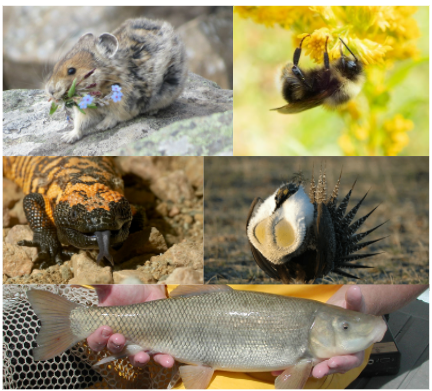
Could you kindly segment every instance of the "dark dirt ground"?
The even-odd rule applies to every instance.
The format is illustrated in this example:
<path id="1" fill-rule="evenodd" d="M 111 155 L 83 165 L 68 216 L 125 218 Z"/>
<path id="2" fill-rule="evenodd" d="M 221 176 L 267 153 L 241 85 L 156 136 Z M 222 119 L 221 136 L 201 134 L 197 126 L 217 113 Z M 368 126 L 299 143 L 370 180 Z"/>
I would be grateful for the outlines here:
<path id="1" fill-rule="evenodd" d="M 204 279 L 206 283 L 278 283 L 265 275 L 253 259 L 245 231 L 246 221 L 250 205 L 256 196 L 265 199 L 285 181 L 289 181 L 294 173 L 302 171 L 305 178 L 305 188 L 308 193 L 313 164 L 315 181 L 318 177 L 320 165 L 325 163 L 326 167 L 328 195 L 333 188 L 343 167 L 343 172 L 339 194 L 339 202 L 347 193 L 354 182 L 358 178 L 348 206 L 348 211 L 370 190 L 355 218 L 360 218 L 379 204 L 378 208 L 368 219 L 358 232 L 363 232 L 388 220 L 389 221 L 362 241 L 372 240 L 387 236 L 384 240 L 371 245 L 358 252 L 382 252 L 382 254 L 363 260 L 363 264 L 376 266 L 372 269 L 354 270 L 354 274 L 362 279 L 356 280 L 339 276 L 333 273 L 314 282 L 323 284 L 330 283 L 399 284 L 429 284 L 429 157 L 328 157 L 324 158 L 308 157 L 214 157 L 205 159 L 204 181 L 205 197 L 204 210 L 205 215 L 204 252 L 205 256 Z"/>

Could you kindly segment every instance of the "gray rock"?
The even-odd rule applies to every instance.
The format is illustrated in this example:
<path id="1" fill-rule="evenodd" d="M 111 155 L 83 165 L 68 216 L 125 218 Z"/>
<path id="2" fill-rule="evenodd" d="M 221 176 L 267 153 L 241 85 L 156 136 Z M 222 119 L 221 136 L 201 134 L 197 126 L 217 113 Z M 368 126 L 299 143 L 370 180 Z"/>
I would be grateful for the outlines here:
<path id="1" fill-rule="evenodd" d="M 177 122 L 158 131 L 146 138 L 129 144 L 114 151 L 110 154 L 117 156 L 169 156 L 173 155 L 194 156 L 233 156 L 233 150 L 232 138 L 233 132 L 233 111 L 223 112 L 204 117 L 197 117 Z"/>
<path id="2" fill-rule="evenodd" d="M 24 155 L 86 156 L 101 155 L 118 155 L 120 151 L 135 150 L 135 154 L 156 155 L 220 155 L 230 154 L 232 150 L 232 115 L 233 91 L 221 89 L 214 83 L 190 72 L 184 92 L 174 104 L 152 116 L 142 115 L 126 122 L 121 123 L 113 128 L 103 132 L 86 134 L 82 139 L 73 144 L 69 144 L 59 141 L 63 131 L 70 131 L 73 125 L 67 123 L 64 112 L 58 110 L 53 116 L 49 115 L 50 104 L 41 90 L 11 90 L 3 92 L 3 151 L 5 156 Z M 191 119 L 184 122 L 177 122 L 185 119 Z M 140 140 L 144 145 L 136 143 Z M 223 114 L 211 115 L 228 111 Z"/>

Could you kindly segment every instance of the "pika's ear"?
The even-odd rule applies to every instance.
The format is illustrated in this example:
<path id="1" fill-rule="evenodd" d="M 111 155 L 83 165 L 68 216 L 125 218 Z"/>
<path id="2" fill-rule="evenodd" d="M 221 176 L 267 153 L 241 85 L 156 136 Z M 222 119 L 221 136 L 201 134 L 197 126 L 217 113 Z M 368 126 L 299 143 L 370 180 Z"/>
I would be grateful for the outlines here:
<path id="1" fill-rule="evenodd" d="M 82 35 L 79 40 L 78 43 L 82 43 L 92 40 L 90 41 L 94 40 L 94 35 L 91 33 L 87 33 L 83 35 Z"/>
<path id="2" fill-rule="evenodd" d="M 108 33 L 103 33 L 105 34 L 100 35 L 96 42 L 96 47 L 99 52 L 104 56 L 108 58 L 112 57 L 117 52 L 118 48 L 118 42 L 117 38 L 113 35 Z"/>

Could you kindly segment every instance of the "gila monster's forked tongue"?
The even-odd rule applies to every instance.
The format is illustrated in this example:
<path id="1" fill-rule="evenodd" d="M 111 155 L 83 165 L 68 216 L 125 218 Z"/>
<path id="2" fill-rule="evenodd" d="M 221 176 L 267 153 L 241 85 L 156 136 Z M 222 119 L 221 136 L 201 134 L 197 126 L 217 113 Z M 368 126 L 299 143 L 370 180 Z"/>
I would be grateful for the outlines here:
<path id="1" fill-rule="evenodd" d="M 113 258 L 109 251 L 110 247 L 110 241 L 111 231 L 107 230 L 108 231 L 96 231 L 95 234 L 97 241 L 99 249 L 99 253 L 97 257 L 97 262 L 99 265 L 100 261 L 105 257 L 114 267 L 114 263 Z"/>

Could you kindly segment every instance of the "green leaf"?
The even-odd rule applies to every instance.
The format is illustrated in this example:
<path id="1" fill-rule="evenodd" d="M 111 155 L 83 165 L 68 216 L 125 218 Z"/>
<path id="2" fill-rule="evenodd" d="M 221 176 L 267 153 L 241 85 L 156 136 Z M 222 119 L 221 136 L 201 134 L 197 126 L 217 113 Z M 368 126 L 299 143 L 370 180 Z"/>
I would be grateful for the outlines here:
<path id="1" fill-rule="evenodd" d="M 77 78 L 75 78 L 68 92 L 68 97 L 70 98 L 74 96 L 75 95 L 75 91 L 76 87 Z"/>
<path id="2" fill-rule="evenodd" d="M 58 109 L 59 105 L 58 104 L 57 106 L 53 100 L 50 110 L 49 115 L 53 115 L 56 111 Z"/>
<path id="3" fill-rule="evenodd" d="M 94 104 L 88 104 L 87 107 L 88 108 L 96 109 L 98 107 Z"/>

